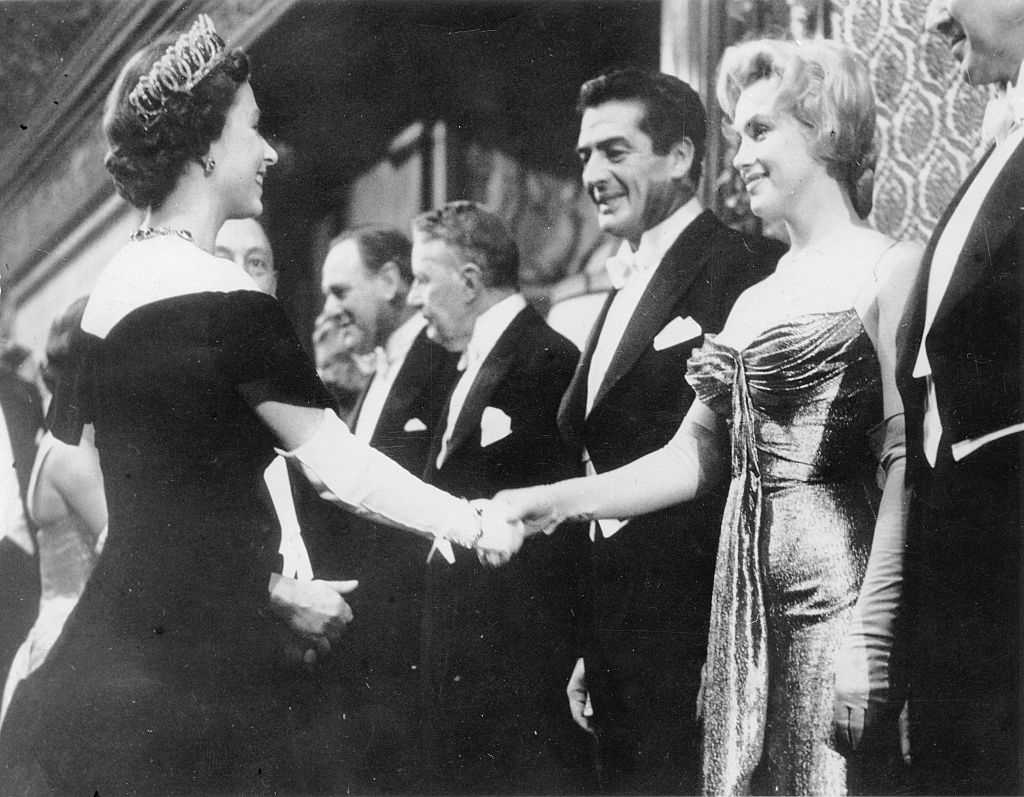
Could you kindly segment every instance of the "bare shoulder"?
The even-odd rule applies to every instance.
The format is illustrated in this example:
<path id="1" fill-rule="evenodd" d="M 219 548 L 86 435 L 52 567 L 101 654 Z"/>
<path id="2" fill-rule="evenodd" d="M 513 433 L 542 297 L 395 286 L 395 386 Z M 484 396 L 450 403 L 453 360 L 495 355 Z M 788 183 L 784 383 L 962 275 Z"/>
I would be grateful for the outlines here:
<path id="1" fill-rule="evenodd" d="M 879 297 L 881 302 L 892 301 L 903 302 L 909 294 L 917 278 L 921 266 L 923 247 L 914 242 L 904 241 L 894 243 L 884 253 L 877 264 L 875 272 L 879 287 Z"/>
<path id="2" fill-rule="evenodd" d="M 98 464 L 98 457 L 94 447 L 86 443 L 82 443 L 78 445 L 71 445 L 56 439 L 48 458 L 48 465 L 52 470 L 62 474 L 76 474 L 80 471 Z"/>
<path id="3" fill-rule="evenodd" d="M 735 316 L 743 316 L 762 306 L 769 295 L 773 295 L 778 292 L 772 275 L 771 275 L 743 290 L 734 303 L 729 315 L 730 320 Z"/>
<path id="4" fill-rule="evenodd" d="M 763 280 L 749 287 L 741 293 L 732 306 L 720 335 L 720 341 L 739 348 L 743 346 L 767 325 L 779 315 L 781 303 L 779 299 L 781 295 L 775 275 L 770 275 Z"/>

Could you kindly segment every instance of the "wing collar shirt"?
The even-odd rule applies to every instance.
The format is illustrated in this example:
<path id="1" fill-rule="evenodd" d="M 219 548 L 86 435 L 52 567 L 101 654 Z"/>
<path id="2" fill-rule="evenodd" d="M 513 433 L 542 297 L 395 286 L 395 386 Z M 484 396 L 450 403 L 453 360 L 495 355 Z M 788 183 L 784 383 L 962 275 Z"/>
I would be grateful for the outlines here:
<path id="1" fill-rule="evenodd" d="M 673 244 L 683 232 L 704 210 L 695 196 L 661 222 L 643 233 L 637 250 L 633 253 L 628 242 L 623 240 L 616 254 L 609 258 L 606 267 L 616 292 L 601 329 L 588 370 L 586 413 L 590 413 L 599 390 L 628 325 L 655 271 Z M 616 519 L 601 519 L 591 527 L 591 538 L 595 533 L 594 525 L 599 525 L 605 537 L 610 537 L 626 523 Z M 588 476 L 595 473 L 588 454 L 584 454 Z"/>
<path id="2" fill-rule="evenodd" d="M 462 373 L 454 388 L 449 401 L 447 424 L 436 464 L 439 469 L 447 457 L 449 443 L 458 418 L 472 385 L 479 373 L 482 365 L 501 337 L 518 314 L 527 307 L 527 303 L 521 294 L 515 293 L 499 301 L 485 311 L 475 320 L 472 334 L 468 345 L 458 365 Z"/>
<path id="3" fill-rule="evenodd" d="M 986 126 L 995 142 L 994 148 L 952 214 L 937 243 L 932 259 L 928 281 L 925 321 L 919 350 L 913 373 L 916 378 L 926 378 L 927 393 L 924 422 L 924 450 L 929 463 L 935 465 L 942 432 L 935 385 L 925 343 L 967 237 L 987 195 L 1013 153 L 1024 140 L 1024 86 L 1021 79 L 1024 69 L 1023 64 L 1016 85 L 1007 85 L 991 103 L 1001 119 L 992 120 L 992 108 L 986 112 Z M 953 445 L 953 457 L 958 460 L 986 442 L 1024 429 L 1024 424 L 1018 424 L 974 440 L 957 441 Z M 1014 117 L 1016 107 L 1021 110 Z"/>
<path id="4" fill-rule="evenodd" d="M 618 348 L 626 328 L 657 267 L 678 237 L 703 211 L 698 199 L 693 198 L 664 220 L 642 234 L 638 248 L 634 253 L 625 239 L 617 251 L 605 265 L 614 286 L 617 290 L 602 327 L 588 371 L 587 394 L 587 414 L 591 411 L 593 404 L 615 352 Z"/>
<path id="5" fill-rule="evenodd" d="M 426 320 L 421 314 L 416 313 L 397 328 L 388 338 L 384 346 L 376 349 L 376 369 L 368 388 L 355 424 L 354 435 L 368 444 L 372 437 L 391 389 L 417 337 L 426 325 Z"/>

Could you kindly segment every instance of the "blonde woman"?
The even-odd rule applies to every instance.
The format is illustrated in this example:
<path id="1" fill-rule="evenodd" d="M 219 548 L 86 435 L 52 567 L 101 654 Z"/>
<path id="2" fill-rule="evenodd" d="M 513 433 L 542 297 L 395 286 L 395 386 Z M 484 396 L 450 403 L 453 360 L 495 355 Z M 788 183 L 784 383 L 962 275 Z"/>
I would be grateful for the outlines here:
<path id="1" fill-rule="evenodd" d="M 730 47 L 720 66 L 718 93 L 740 143 L 734 163 L 748 187 L 752 209 L 765 223 L 783 225 L 791 247 L 774 274 L 741 294 L 722 331 L 691 356 L 687 377 L 699 398 L 668 446 L 626 467 L 595 477 L 499 495 L 510 515 L 525 520 L 529 530 L 549 527 L 568 517 L 627 517 L 693 498 L 729 478 L 730 492 L 719 543 L 704 693 L 704 789 L 710 793 L 841 794 L 847 792 L 846 765 L 835 738 L 854 746 L 888 700 L 890 646 L 900 592 L 905 513 L 902 406 L 894 381 L 895 331 L 921 254 L 916 246 L 898 243 L 867 225 L 864 186 L 874 158 L 875 107 L 866 69 L 854 54 L 830 43 L 808 44 L 763 40 Z M 876 479 L 879 463 L 886 475 L 882 492 Z"/>

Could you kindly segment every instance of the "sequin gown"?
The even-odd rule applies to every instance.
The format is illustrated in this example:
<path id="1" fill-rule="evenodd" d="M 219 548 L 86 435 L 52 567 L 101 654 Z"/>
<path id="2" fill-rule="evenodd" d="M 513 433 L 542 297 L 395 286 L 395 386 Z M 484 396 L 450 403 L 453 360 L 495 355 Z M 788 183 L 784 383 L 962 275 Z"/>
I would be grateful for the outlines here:
<path id="1" fill-rule="evenodd" d="M 864 576 L 880 494 L 867 433 L 882 417 L 880 370 L 873 346 L 855 310 L 805 315 L 764 331 L 740 352 L 709 339 L 691 358 L 687 378 L 702 401 L 730 424 L 732 477 L 716 565 L 705 695 L 704 784 L 706 793 L 845 794 L 845 761 L 832 744 L 833 689 L 836 659 Z"/>

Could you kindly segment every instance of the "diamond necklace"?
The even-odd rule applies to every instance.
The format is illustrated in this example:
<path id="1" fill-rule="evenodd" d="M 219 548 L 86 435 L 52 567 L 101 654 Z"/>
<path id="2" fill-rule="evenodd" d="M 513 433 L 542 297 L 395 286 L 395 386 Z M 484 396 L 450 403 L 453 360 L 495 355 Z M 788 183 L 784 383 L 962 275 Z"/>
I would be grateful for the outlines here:
<path id="1" fill-rule="evenodd" d="M 142 227 L 130 234 L 129 238 L 132 242 L 147 240 L 159 236 L 176 235 L 191 243 L 195 243 L 192 233 L 187 230 L 162 226 L 157 228 L 147 227 Z"/>

